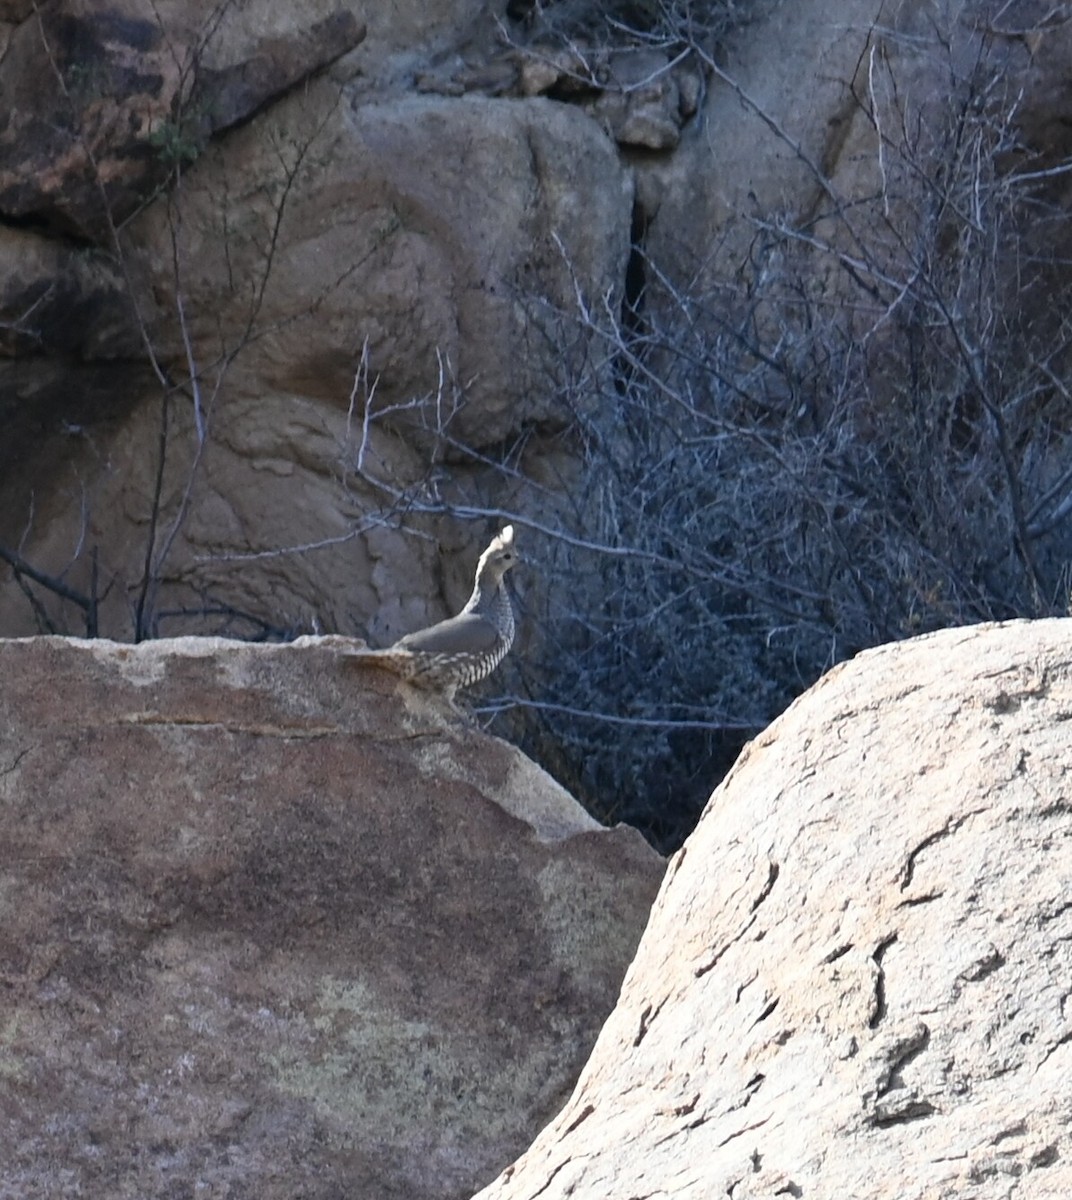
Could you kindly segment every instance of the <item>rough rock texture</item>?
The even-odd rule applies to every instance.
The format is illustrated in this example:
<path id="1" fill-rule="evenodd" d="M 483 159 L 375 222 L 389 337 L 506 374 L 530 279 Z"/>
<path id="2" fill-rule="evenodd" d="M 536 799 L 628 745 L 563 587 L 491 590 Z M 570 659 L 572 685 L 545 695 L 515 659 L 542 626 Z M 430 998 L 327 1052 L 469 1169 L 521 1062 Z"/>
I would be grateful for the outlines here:
<path id="1" fill-rule="evenodd" d="M 340 660 L 341 638 L 271 648 L 193 639 L 131 646 L 45 639 L 0 643 L 0 1193 L 21 1200 L 67 1196 L 450 1197 L 471 1192 L 516 1154 L 562 1101 L 611 1006 L 661 875 L 662 862 L 633 831 L 599 829 L 557 785 L 511 747 L 458 724 L 417 693 Z"/>
<path id="2" fill-rule="evenodd" d="M 12 33 L 0 71 L 0 214 L 48 223 L 63 231 L 111 245 L 111 231 L 152 194 L 176 160 L 193 160 L 210 135 L 247 119 L 262 106 L 359 44 L 365 29 L 348 9 L 314 2 L 281 25 L 283 6 L 271 0 L 242 5 L 167 0 L 152 6 L 140 0 L 52 0 L 24 17 Z"/>
<path id="3" fill-rule="evenodd" d="M 483 1200 L 537 1197 L 851 1197 L 855 1200 L 1053 1198 L 1072 1196 L 1072 794 L 1072 622 L 1054 620 L 952 630 L 862 654 L 829 674 L 755 741 L 714 795 L 699 827 L 672 864 L 620 1000 L 568 1105 L 523 1157 L 480 1195 Z"/>
<path id="4" fill-rule="evenodd" d="M 700 119 L 691 123 L 676 153 L 638 164 L 638 192 L 648 220 L 646 250 L 680 285 L 701 278 L 726 280 L 745 267 L 758 222 L 778 220 L 784 213 L 795 219 L 837 206 L 823 182 L 846 204 L 866 199 L 882 187 L 882 164 L 868 109 L 894 81 L 920 111 L 947 106 L 951 52 L 962 75 L 970 75 L 973 63 L 988 61 L 1020 95 L 1014 107 L 1023 149 L 1042 152 L 1050 165 L 1066 159 L 1070 148 L 1068 131 L 1072 100 L 1064 68 L 1072 43 L 1072 25 L 1050 5 L 1027 0 L 1008 5 L 979 2 L 931 4 L 913 0 L 840 0 L 836 5 L 809 1 L 782 4 L 736 36 L 722 63 L 726 77 L 710 81 Z"/>
<path id="5" fill-rule="evenodd" d="M 405 622 L 381 614 L 434 573 L 435 543 L 383 553 L 379 532 L 356 536 L 361 517 L 386 497 L 352 485 L 356 459 L 387 488 L 416 488 L 436 427 L 494 457 L 520 433 L 548 426 L 548 388 L 570 357 L 541 330 L 533 309 L 570 307 L 577 287 L 614 303 L 628 254 L 633 181 L 609 137 L 582 111 L 540 98 L 496 102 L 479 95 L 457 99 L 372 89 L 360 72 L 349 85 L 322 76 L 200 149 L 186 164 L 175 204 L 154 203 L 124 226 L 122 271 L 101 253 L 40 245 L 40 235 L 20 229 L 0 242 L 0 260 L 14 268 L 0 287 L 0 338 L 14 357 L 0 361 L 0 414 L 21 437 L 6 441 L 0 485 L 0 545 L 16 547 L 37 569 L 88 593 L 94 568 L 101 583 L 100 632 L 128 638 L 149 536 L 184 515 L 161 576 L 165 608 L 197 610 L 218 602 L 267 618 L 275 628 L 360 632 L 387 641 L 444 614 L 426 589 L 412 601 L 427 606 Z M 199 452 L 189 386 L 169 395 L 166 479 L 154 525 L 162 388 L 144 360 L 146 338 L 172 381 L 182 381 L 196 362 L 206 446 Z M 0 598 L 0 630 L 22 634 L 40 628 L 20 589 L 5 572 Z M 318 543 L 322 551 L 236 565 L 225 556 Z M 78 615 L 46 595 L 44 604 L 59 632 L 85 633 Z M 555 444 L 544 452 L 544 469 L 565 476 Z M 394 579 L 379 580 L 377 562 L 398 564 Z M 370 387 L 375 411 L 367 427 L 361 423 Z M 355 373 L 365 363 L 365 390 L 355 388 Z M 81 550 L 100 547 L 96 569 Z M 191 626 L 172 622 L 159 632 L 184 632 Z"/>
<path id="6" fill-rule="evenodd" d="M 610 140 L 582 112 L 541 99 L 498 103 L 479 97 L 408 96 L 351 103 L 327 80 L 280 104 L 201 159 L 186 188 L 179 245 L 186 268 L 176 279 L 170 247 L 174 228 L 164 207 L 156 207 L 132 228 L 132 246 L 147 275 L 140 290 L 156 344 L 169 362 L 182 358 L 183 333 L 175 318 L 178 290 L 187 314 L 187 331 L 199 362 L 212 362 L 219 350 L 239 351 L 251 329 L 256 341 L 228 365 L 227 398 L 306 396 L 345 414 L 364 347 L 378 382 L 373 408 L 412 403 L 389 424 L 420 442 L 420 429 L 433 427 L 437 378 L 444 362 L 452 381 L 468 381 L 450 431 L 457 440 L 483 449 L 501 442 L 520 423 L 546 417 L 545 386 L 564 350 L 540 344 L 526 299 L 538 294 L 563 307 L 571 301 L 575 273 L 594 294 L 613 291 L 627 255 L 633 185 Z M 438 399 L 441 411 L 455 399 L 449 386 Z M 292 192 L 275 226 L 285 188 Z"/>
<path id="7" fill-rule="evenodd" d="M 694 63 L 683 69 L 666 51 L 632 47 L 615 50 L 574 46 L 569 50 L 534 47 L 520 57 L 517 84 L 524 95 L 564 94 L 597 119 L 620 147 L 654 151 L 672 150 L 678 143 L 684 123 L 696 113 L 696 100 L 702 87 L 702 75 Z"/>
<path id="8" fill-rule="evenodd" d="M 781 4 L 769 17 L 736 38 L 724 70 L 740 91 L 724 80 L 714 80 L 708 89 L 701 119 L 692 127 L 674 156 L 646 164 L 641 194 L 650 219 L 646 242 L 649 253 L 682 282 L 706 273 L 716 276 L 736 267 L 754 233 L 752 218 L 769 219 L 783 212 L 801 214 L 810 211 L 821 193 L 819 182 L 796 146 L 812 161 L 831 171 L 837 164 L 847 125 L 857 109 L 850 90 L 880 12 L 886 24 L 898 10 L 921 7 L 913 1 L 890 5 L 881 0 L 841 0 L 834 16 L 830 5 L 818 3 Z M 858 182 L 870 190 L 874 183 L 869 175 Z M 851 182 L 845 192 L 857 194 Z"/>
<path id="9" fill-rule="evenodd" d="M 947 79 L 920 48 L 944 21 L 970 42 L 981 31 L 1006 52 L 1009 87 L 1022 87 L 1023 138 L 1056 165 L 1067 159 L 1069 25 L 1041 4 L 937 6 L 918 0 L 811 0 L 762 6 L 717 60 L 748 98 L 698 60 L 651 47 L 518 47 L 499 36 L 508 5 L 475 0 L 381 4 L 116 0 L 52 0 L 37 14 L 26 0 L 0 2 L 0 421 L 0 544 L 85 594 L 96 570 L 102 631 L 128 638 L 151 533 L 176 519 L 197 461 L 180 532 L 159 571 L 163 608 L 203 614 L 163 625 L 163 632 L 215 629 L 210 612 L 230 605 L 280 629 L 317 627 L 390 639 L 445 612 L 434 606 L 397 625 L 376 615 L 434 570 L 435 554 L 394 547 L 389 555 L 362 533 L 388 512 L 452 503 L 507 510 L 515 465 L 547 491 L 526 497 L 536 523 L 576 484 L 584 455 L 552 406 L 577 362 L 614 358 L 570 323 L 580 301 L 597 317 L 618 314 L 628 285 L 639 296 L 645 270 L 658 269 L 677 284 L 704 278 L 731 289 L 761 222 L 812 214 L 822 190 L 812 166 L 829 175 L 847 206 L 876 191 L 877 153 L 863 107 L 870 63 L 894 62 L 910 93 L 944 105 Z M 79 614 L 42 591 L 36 610 L 7 570 L 0 579 L 0 632 L 82 631 Z M 154 515 L 162 392 L 147 346 L 169 384 L 166 485 Z M 189 384 L 192 358 L 210 446 L 198 452 Z M 319 551 L 245 561 L 241 572 L 224 556 L 317 544 Z M 101 194 L 109 196 L 122 253 L 101 223 Z M 182 182 L 165 197 L 152 191 L 177 166 Z M 442 539 L 447 527 L 429 522 L 420 532 Z M 356 486 L 351 471 L 360 457 L 367 482 Z M 1060 171 L 1048 185 L 1058 194 L 1069 177 Z"/>

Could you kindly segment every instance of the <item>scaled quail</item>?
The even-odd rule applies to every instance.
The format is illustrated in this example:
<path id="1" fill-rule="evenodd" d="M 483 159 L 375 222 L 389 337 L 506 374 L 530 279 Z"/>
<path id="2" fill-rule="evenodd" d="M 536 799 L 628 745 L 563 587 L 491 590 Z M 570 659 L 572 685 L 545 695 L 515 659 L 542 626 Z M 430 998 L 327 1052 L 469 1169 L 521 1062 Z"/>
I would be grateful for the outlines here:
<path id="1" fill-rule="evenodd" d="M 458 689 L 470 686 L 489 675 L 505 657 L 514 640 L 515 624 L 511 602 L 503 581 L 504 574 L 517 563 L 512 526 L 506 526 L 491 542 L 479 559 L 473 591 L 468 601 L 459 614 L 430 627 L 404 636 L 387 649 L 364 651 L 360 656 L 413 682 L 443 692 L 451 701 Z"/>

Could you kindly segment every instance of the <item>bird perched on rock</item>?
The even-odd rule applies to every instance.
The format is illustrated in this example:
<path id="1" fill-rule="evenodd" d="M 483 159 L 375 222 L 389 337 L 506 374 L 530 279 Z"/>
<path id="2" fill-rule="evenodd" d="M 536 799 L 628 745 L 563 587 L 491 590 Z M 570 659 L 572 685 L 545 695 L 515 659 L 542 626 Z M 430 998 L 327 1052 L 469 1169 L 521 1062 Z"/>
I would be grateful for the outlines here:
<path id="1" fill-rule="evenodd" d="M 458 615 L 403 637 L 385 650 L 362 650 L 357 657 L 390 670 L 411 682 L 443 692 L 451 701 L 458 689 L 470 686 L 489 675 L 505 657 L 514 640 L 515 624 L 511 602 L 504 584 L 504 574 L 519 561 L 514 546 L 513 526 L 506 526 L 491 542 L 479 559 L 473 591 L 467 603 Z"/>

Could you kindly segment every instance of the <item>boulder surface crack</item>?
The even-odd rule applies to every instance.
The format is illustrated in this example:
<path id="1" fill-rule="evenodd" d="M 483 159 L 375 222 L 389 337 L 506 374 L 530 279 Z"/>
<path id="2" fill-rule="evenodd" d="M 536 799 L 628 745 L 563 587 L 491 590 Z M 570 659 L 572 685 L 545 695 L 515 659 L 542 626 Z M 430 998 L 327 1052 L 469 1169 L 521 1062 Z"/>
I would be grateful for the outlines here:
<path id="1" fill-rule="evenodd" d="M 881 1097 L 896 1089 L 903 1087 L 902 1070 L 925 1050 L 930 1040 L 930 1031 L 928 1026 L 921 1022 L 909 1032 L 895 1039 L 884 1049 L 882 1057 L 886 1060 L 886 1066 L 877 1088 L 876 1096 Z"/>
<path id="2" fill-rule="evenodd" d="M 144 713 L 127 715 L 119 719 L 121 724 L 182 729 L 220 730 L 233 734 L 246 734 L 257 737 L 267 737 L 285 740 L 313 740 L 338 735 L 340 731 L 337 726 L 303 725 L 286 726 L 278 724 L 251 724 L 225 722 L 214 719 L 185 716 Z"/>
<path id="3" fill-rule="evenodd" d="M 876 1029 L 886 1015 L 887 1007 L 885 984 L 885 974 L 882 967 L 882 960 L 886 952 L 899 939 L 895 932 L 880 942 L 872 956 L 877 969 L 874 986 L 874 992 L 871 1015 L 869 1019 L 869 1028 Z"/>
<path id="4" fill-rule="evenodd" d="M 758 895 L 752 905 L 751 911 L 754 913 L 765 901 L 769 897 L 778 878 L 780 870 L 779 864 L 771 860 L 768 864 L 768 874 L 766 882 Z"/>
<path id="5" fill-rule="evenodd" d="M 980 814 L 985 810 L 981 808 L 976 808 L 949 819 L 944 826 L 925 837 L 909 854 L 902 872 L 900 884 L 900 890 L 904 891 L 912 882 L 918 857 L 926 850 L 938 842 L 956 833 L 970 818 Z"/>
<path id="6" fill-rule="evenodd" d="M 751 905 L 749 917 L 737 934 L 723 945 L 710 960 L 694 969 L 694 978 L 700 978 L 712 970 L 731 947 L 742 939 L 755 923 L 757 911 L 769 896 L 779 875 L 780 868 L 776 862 L 769 861 L 766 880 Z"/>
<path id="7" fill-rule="evenodd" d="M 587 1104 L 573 1121 L 569 1124 L 564 1132 L 565 1137 L 573 1132 L 596 1111 L 594 1104 Z"/>
<path id="8" fill-rule="evenodd" d="M 666 997 L 656 1005 L 646 1004 L 640 1015 L 637 1033 L 634 1038 L 633 1047 L 640 1045 L 654 1021 L 659 1014 L 666 1001 Z"/>

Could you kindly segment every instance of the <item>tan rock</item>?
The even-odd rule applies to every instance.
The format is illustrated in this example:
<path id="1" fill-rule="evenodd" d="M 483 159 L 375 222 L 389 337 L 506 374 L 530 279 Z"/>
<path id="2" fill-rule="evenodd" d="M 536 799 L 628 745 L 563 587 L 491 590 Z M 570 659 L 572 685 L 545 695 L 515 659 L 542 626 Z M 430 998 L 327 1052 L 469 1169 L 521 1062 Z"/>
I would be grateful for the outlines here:
<path id="1" fill-rule="evenodd" d="M 583 97 L 604 80 L 607 68 L 607 55 L 595 48 L 582 43 L 564 47 L 537 44 L 520 53 L 520 68 L 519 85 L 522 95 L 530 97 L 542 95 L 554 90 L 559 97 Z"/>
<path id="2" fill-rule="evenodd" d="M 634 50 L 613 55 L 609 63 L 605 92 L 592 105 L 593 114 L 606 123 L 611 134 L 619 145 L 657 151 L 671 150 L 679 143 L 682 124 L 681 98 L 676 77 L 665 52 Z"/>
<path id="3" fill-rule="evenodd" d="M 951 630 L 865 653 L 830 673 L 747 748 L 671 867 L 619 1001 L 569 1103 L 522 1158 L 479 1195 L 482 1199 L 632 1196 L 695 1198 L 790 1195 L 883 1200 L 997 1200 L 1011 1193 L 1054 1199 L 1072 1194 L 1072 1162 L 1067 1083 L 1072 1064 L 1072 815 L 1068 787 L 1072 753 L 1072 621 L 1054 620 Z"/>
<path id="4" fill-rule="evenodd" d="M 160 186 L 176 163 L 186 165 L 197 157 L 211 134 L 248 118 L 263 105 L 359 44 L 365 29 L 348 9 L 322 0 L 295 7 L 270 0 L 241 5 L 140 0 L 61 0 L 25 17 L 12 34 L 0 64 L 0 88 L 6 108 L 0 131 L 0 214 L 34 220 L 112 248 L 113 231 Z"/>
<path id="5" fill-rule="evenodd" d="M 777 6 L 732 38 L 723 65 L 727 74 L 781 131 L 781 137 L 724 79 L 709 79 L 705 104 L 672 158 L 647 165 L 646 170 L 657 178 L 661 201 L 648 232 L 648 251 L 675 277 L 692 280 L 716 243 L 720 250 L 711 272 L 733 270 L 755 233 L 748 218 L 809 212 L 820 187 L 805 161 L 792 148 L 797 144 L 811 160 L 829 166 L 855 105 L 849 92 L 871 32 L 885 7 L 880 0 L 844 0 L 833 18 L 829 5 L 813 0 Z M 898 8 L 916 0 L 902 0 Z"/>
<path id="6" fill-rule="evenodd" d="M 530 97 L 543 95 L 557 84 L 563 74 L 562 65 L 553 57 L 549 55 L 523 57 L 521 64 L 519 85 L 522 95 Z"/>
<path id="7" fill-rule="evenodd" d="M 573 100 L 594 117 L 618 145 L 659 151 L 672 149 L 679 141 L 684 109 L 677 77 L 665 52 L 640 49 L 609 50 L 572 45 L 568 48 L 535 45 L 520 54 L 519 89 L 525 97 L 553 93 L 558 101 Z"/>
<path id="8" fill-rule="evenodd" d="M 559 787 L 511 747 L 451 721 L 427 700 L 376 672 L 360 672 L 340 660 L 341 639 L 270 647 L 191 639 L 131 645 L 42 639 L 0 643 L 0 1148 L 0 1189 L 26 1200 L 67 1195 L 256 1194 L 266 1199 L 340 1196 L 447 1197 L 467 1193 L 496 1172 L 560 1104 L 613 1001 L 661 874 L 662 862 L 633 831 L 600 829 Z"/>
<path id="9" fill-rule="evenodd" d="M 272 391 L 312 396 L 344 409 L 366 339 L 380 404 L 419 402 L 411 415 L 395 422 L 414 430 L 431 422 L 442 364 L 461 391 L 451 430 L 456 439 L 480 446 L 497 443 L 524 418 L 539 418 L 561 352 L 535 335 L 531 304 L 570 305 L 576 280 L 593 297 L 618 288 L 627 252 L 632 185 L 609 140 L 578 110 L 549 102 L 413 96 L 378 103 L 349 104 L 326 82 L 281 105 L 207 154 L 190 174 L 184 196 L 181 249 L 188 268 L 174 278 L 167 211 L 160 205 L 132 230 L 135 249 L 151 264 L 147 290 L 158 300 L 153 325 L 165 357 L 181 364 L 183 348 L 174 295 L 180 288 L 198 361 L 214 361 L 218 346 L 239 347 L 252 316 L 255 344 L 234 361 L 229 382 L 259 397 Z M 277 229 L 278 202 L 287 186 L 292 189 Z"/>
<path id="10" fill-rule="evenodd" d="M 411 595 L 411 614 L 384 613 L 434 562 L 435 544 L 425 547 L 422 566 L 395 540 L 396 575 L 378 589 L 369 580 L 375 552 L 356 532 L 362 515 L 385 501 L 354 484 L 365 395 L 349 410 L 355 372 L 366 347 L 378 408 L 402 405 L 392 420 L 371 420 L 371 473 L 395 486 L 415 484 L 425 470 L 418 453 L 449 454 L 429 431 L 443 418 L 456 441 L 492 448 L 550 413 L 549 382 L 565 370 L 561 348 L 541 334 L 534 307 L 569 309 L 578 283 L 589 296 L 614 298 L 628 254 L 631 181 L 610 140 L 580 111 L 550 102 L 418 97 L 353 106 L 326 80 L 301 91 L 208 150 L 184 177 L 174 257 L 168 212 L 162 204 L 131 224 L 131 266 L 140 282 L 138 301 L 158 353 L 176 381 L 187 371 L 181 312 L 201 374 L 202 416 L 212 430 L 200 457 L 189 391 L 172 397 L 162 527 L 171 528 L 197 462 L 188 512 L 167 563 L 165 608 L 203 609 L 206 595 L 281 627 L 359 632 L 383 642 L 446 614 L 428 588 Z M 161 422 L 159 386 L 143 387 L 134 411 L 120 428 L 91 429 L 84 440 L 58 439 L 47 479 L 28 458 L 0 479 L 0 545 L 18 545 L 38 569 L 89 589 L 90 562 L 69 565 L 78 547 L 102 547 L 98 578 L 108 582 L 101 631 L 129 638 L 152 513 Z M 0 629 L 34 633 L 35 614 L 6 570 L 0 577 Z M 317 553 L 252 560 L 228 557 L 316 544 Z M 58 614 L 52 598 L 44 597 L 58 632 L 83 633 L 76 614 Z M 287 205 L 277 225 L 280 197 L 289 185 Z M 62 396 L 63 378 L 46 383 Z"/>
<path id="11" fill-rule="evenodd" d="M 593 106 L 594 113 L 607 124 L 608 130 L 620 146 L 655 151 L 670 151 L 679 143 L 681 125 L 676 88 L 668 87 L 659 89 L 654 95 L 639 94 L 630 96 L 609 93 Z"/>

